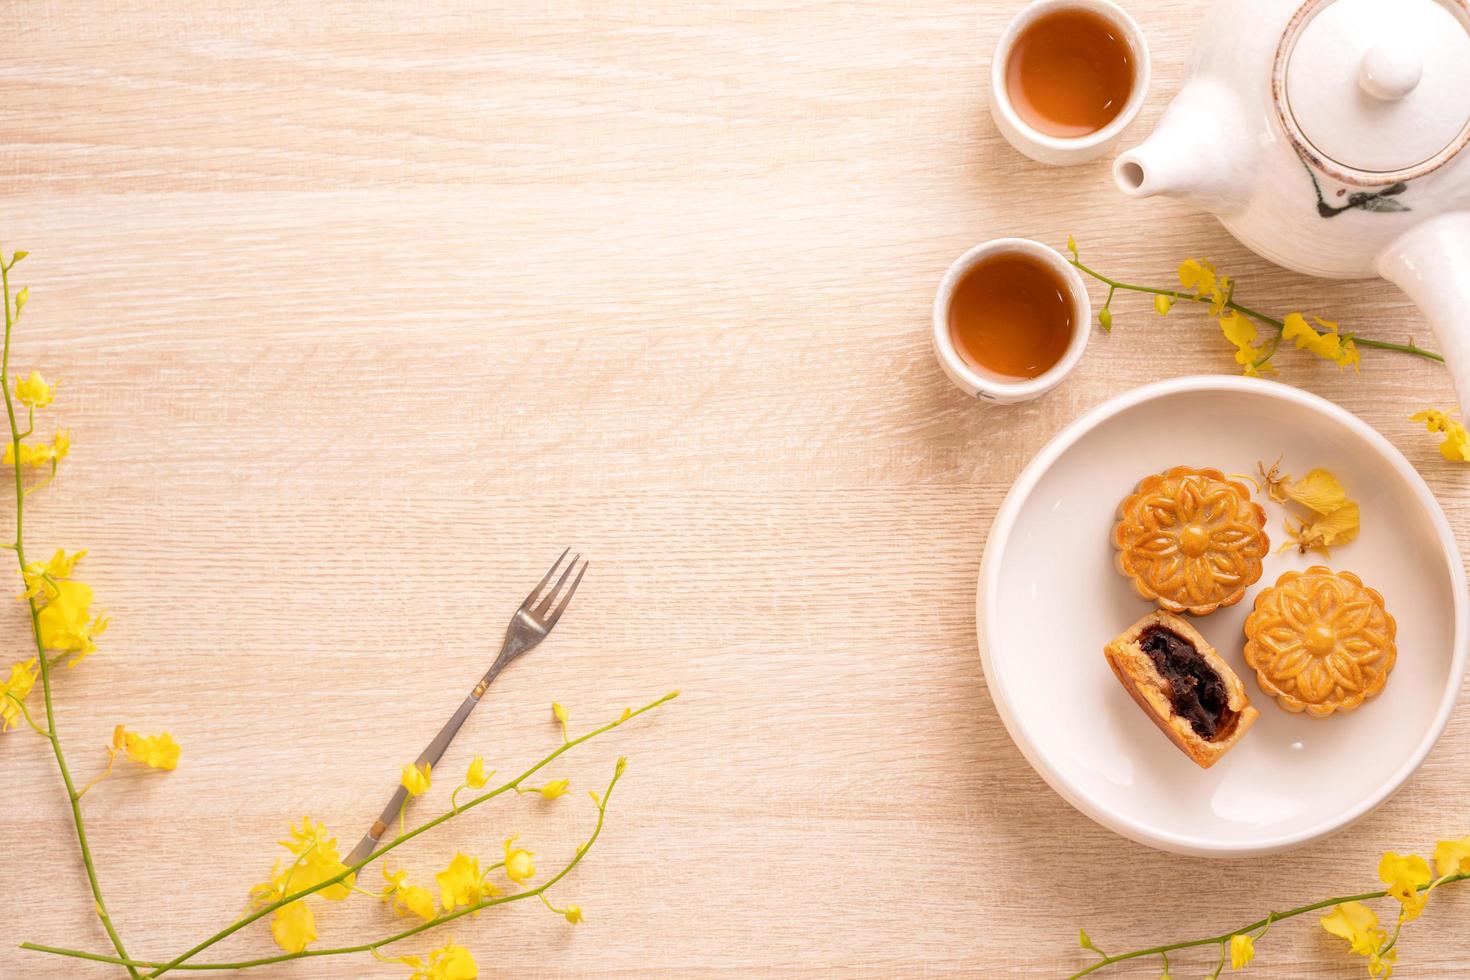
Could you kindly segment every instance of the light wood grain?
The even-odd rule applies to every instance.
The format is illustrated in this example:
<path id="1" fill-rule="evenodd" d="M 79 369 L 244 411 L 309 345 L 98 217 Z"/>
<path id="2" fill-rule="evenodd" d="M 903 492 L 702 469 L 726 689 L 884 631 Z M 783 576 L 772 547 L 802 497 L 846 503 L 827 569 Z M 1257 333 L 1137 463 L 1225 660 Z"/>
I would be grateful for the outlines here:
<path id="1" fill-rule="evenodd" d="M 1077 925 L 1114 949 L 1230 928 L 1261 912 L 1371 884 L 1378 853 L 1466 833 L 1470 729 L 1462 713 L 1402 794 L 1347 833 L 1284 857 L 1224 863 L 1165 856 L 1118 838 L 1071 810 L 1028 768 L 1000 725 L 976 660 L 973 592 L 982 544 L 1003 492 L 1032 453 L 1080 411 L 1144 381 L 1233 366 L 1216 329 L 1181 311 L 1164 322 L 1127 297 L 1071 382 L 1039 403 L 987 412 L 948 386 L 927 349 L 928 302 L 941 271 L 966 245 L 1003 233 L 1079 242 L 1100 267 L 1160 282 L 1185 254 L 1207 254 L 1241 277 L 1240 296 L 1261 308 L 1310 307 L 1384 338 L 1427 332 L 1401 294 L 1379 283 L 1323 284 L 1268 267 L 1205 218 L 1169 201 L 1127 202 L 1111 188 L 1106 163 L 1049 171 L 1020 158 L 991 129 L 983 90 L 989 50 L 1016 4 L 932 3 L 192 3 L 5 2 L 3 243 L 33 252 L 21 268 L 33 294 L 15 360 L 63 377 L 55 418 L 75 431 L 75 450 L 59 483 L 33 506 L 32 549 L 88 546 L 87 575 L 116 621 L 97 656 L 59 681 L 60 729 L 80 774 L 96 771 L 113 724 L 172 729 L 186 750 L 176 774 L 119 774 L 84 800 L 117 925 L 138 955 L 166 956 L 230 920 L 290 820 L 310 812 L 353 841 L 395 778 L 483 667 L 515 602 L 566 543 L 592 555 L 592 571 L 553 640 L 503 677 L 446 758 L 444 782 L 478 750 L 505 769 L 530 762 L 557 739 L 547 704 L 561 699 L 580 728 L 679 686 L 680 702 L 555 767 L 579 792 L 551 806 L 517 799 L 436 832 L 401 861 L 423 880 L 458 847 L 492 853 L 518 829 L 550 870 L 588 830 L 586 798 L 624 752 L 632 764 L 595 853 L 556 893 L 588 915 L 576 930 L 536 907 L 502 909 L 446 930 L 478 953 L 485 976 L 916 974 L 1055 977 L 1078 967 Z M 37 738 L 0 739 L 7 799 L 1 811 L 0 975 L 112 976 L 16 951 L 22 939 L 102 949 L 52 762 Z M 1361 377 L 1287 357 L 1284 377 L 1358 412 L 1410 455 L 1470 541 L 1470 470 L 1446 465 L 1407 414 L 1453 397 L 1436 366 L 1368 352 Z M 1178 86 L 1196 3 L 1131 0 L 1154 51 L 1155 81 L 1136 139 Z M 1277 928 L 1259 952 L 1263 976 L 1350 977 L 1361 969 L 1309 921 Z M 1403 944 L 1404 975 L 1457 976 L 1470 954 L 1456 930 L 1470 897 L 1443 894 Z M 366 902 L 318 913 L 323 942 L 387 932 L 389 918 Z M 296 978 L 402 975 L 363 957 L 266 971 Z M 223 946 L 231 957 L 273 949 L 259 927 Z M 25 626 L 14 603 L 0 624 L 20 652 Z"/>

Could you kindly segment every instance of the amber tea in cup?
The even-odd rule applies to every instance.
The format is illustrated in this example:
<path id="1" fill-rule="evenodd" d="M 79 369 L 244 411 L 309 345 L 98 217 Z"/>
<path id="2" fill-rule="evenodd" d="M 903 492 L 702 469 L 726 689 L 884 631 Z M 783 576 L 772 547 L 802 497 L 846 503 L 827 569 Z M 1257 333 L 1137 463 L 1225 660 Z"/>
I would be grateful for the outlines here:
<path id="1" fill-rule="evenodd" d="M 1129 101 L 1135 82 L 1135 55 L 1123 30 L 1098 13 L 1088 9 L 1064 7 L 1038 17 L 1023 28 L 1013 44 L 1006 65 L 1006 90 L 1015 111 L 1024 123 L 1042 133 L 1058 138 L 1078 138 L 1099 131 L 1114 120 Z"/>
<path id="2" fill-rule="evenodd" d="M 1037 378 L 1057 364 L 1068 350 L 1075 329 L 1073 304 L 1067 285 L 1054 270 L 1030 254 L 1007 252 L 987 257 L 964 273 L 956 284 L 949 299 L 948 328 L 955 352 L 973 371 L 1000 381 L 1016 381 Z"/>

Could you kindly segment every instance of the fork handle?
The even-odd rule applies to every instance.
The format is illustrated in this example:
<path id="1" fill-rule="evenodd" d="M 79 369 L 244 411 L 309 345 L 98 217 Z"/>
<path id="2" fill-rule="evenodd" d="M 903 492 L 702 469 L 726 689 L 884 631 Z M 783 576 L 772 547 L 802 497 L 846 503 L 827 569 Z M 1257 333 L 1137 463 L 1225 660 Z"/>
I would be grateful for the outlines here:
<path id="1" fill-rule="evenodd" d="M 455 712 L 417 758 L 415 765 L 437 765 L 455 736 L 479 701 L 493 676 L 487 674 Z M 398 817 L 407 799 L 407 789 L 400 783 L 377 820 L 345 860 L 346 866 L 352 866 L 367 858 L 377 846 L 381 837 Z"/>

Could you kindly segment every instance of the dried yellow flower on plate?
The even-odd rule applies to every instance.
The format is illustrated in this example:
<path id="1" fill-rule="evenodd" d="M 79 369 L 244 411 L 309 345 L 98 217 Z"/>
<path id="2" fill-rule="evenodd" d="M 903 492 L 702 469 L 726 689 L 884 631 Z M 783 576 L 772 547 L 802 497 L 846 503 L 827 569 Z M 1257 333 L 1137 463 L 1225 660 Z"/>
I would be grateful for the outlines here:
<path id="1" fill-rule="evenodd" d="M 1313 550 L 1329 557 L 1331 547 L 1347 544 L 1357 537 L 1361 526 L 1361 514 L 1359 506 L 1348 498 L 1347 492 L 1337 477 L 1325 468 L 1313 468 L 1300 481 L 1280 472 L 1280 460 L 1267 470 L 1263 462 L 1258 463 L 1259 483 L 1269 498 L 1283 505 L 1296 505 L 1302 510 L 1294 524 L 1289 517 L 1285 523 L 1289 541 L 1283 547 L 1295 545 L 1301 555 Z"/>

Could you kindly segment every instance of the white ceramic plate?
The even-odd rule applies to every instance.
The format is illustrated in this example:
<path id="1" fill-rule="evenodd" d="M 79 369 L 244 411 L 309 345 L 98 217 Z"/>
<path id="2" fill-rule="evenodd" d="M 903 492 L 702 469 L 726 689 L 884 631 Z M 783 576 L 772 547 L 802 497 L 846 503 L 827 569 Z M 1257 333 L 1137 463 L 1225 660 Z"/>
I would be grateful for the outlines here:
<path id="1" fill-rule="evenodd" d="M 1465 577 L 1452 531 L 1425 484 L 1405 458 L 1369 426 L 1330 402 L 1291 387 L 1252 378 L 1184 377 L 1146 386 L 1102 404 L 1067 427 L 1024 470 L 1001 507 L 986 546 L 977 599 L 981 657 L 991 694 L 1011 735 L 1029 761 L 1057 792 L 1085 814 L 1122 835 L 1162 849 L 1194 855 L 1245 856 L 1286 850 L 1342 828 L 1376 808 L 1416 770 L 1442 731 L 1457 700 L 1470 643 Z M 1247 473 L 1282 454 L 1284 471 L 1300 476 L 1316 465 L 1333 470 L 1363 510 L 1360 538 L 1333 552 L 1330 560 L 1288 552 L 1268 557 L 1263 575 L 1241 603 L 1192 621 L 1238 672 L 1262 717 L 1235 748 L 1210 770 L 1200 770 L 1153 726 L 1114 678 L 1102 654 L 1103 645 L 1152 608 L 1116 570 L 1109 537 L 1118 504 L 1143 476 L 1177 465 L 1214 466 L 1228 473 Z M 1381 592 L 1398 625 L 1398 661 L 1382 694 L 1354 712 L 1322 719 L 1287 713 L 1261 692 L 1242 657 L 1242 625 L 1257 593 L 1285 571 L 1320 563 L 1355 572 Z M 1266 502 L 1273 548 L 1284 540 L 1281 507 Z"/>

